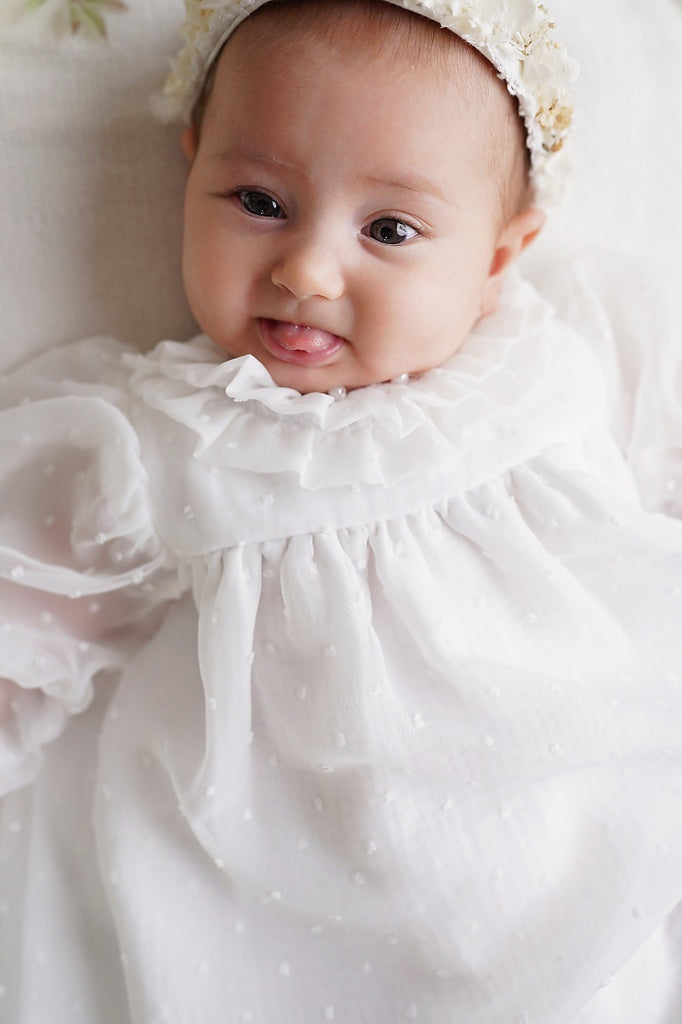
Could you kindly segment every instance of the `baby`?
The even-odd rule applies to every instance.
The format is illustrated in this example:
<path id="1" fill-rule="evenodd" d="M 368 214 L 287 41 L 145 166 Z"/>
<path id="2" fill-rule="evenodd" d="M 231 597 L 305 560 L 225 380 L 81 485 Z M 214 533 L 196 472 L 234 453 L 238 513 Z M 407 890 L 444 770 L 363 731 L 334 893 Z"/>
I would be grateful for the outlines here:
<path id="1" fill-rule="evenodd" d="M 504 270 L 542 225 L 543 215 L 530 204 L 525 137 L 517 106 L 488 61 L 458 37 L 423 17 L 382 4 L 320 4 L 262 5 L 225 48 L 200 117 L 184 132 L 183 146 L 191 162 L 186 201 L 185 278 L 189 302 L 200 324 L 215 344 L 231 356 L 255 355 L 278 384 L 304 393 L 356 388 L 440 366 L 459 348 L 478 318 L 494 310 Z"/>
<path id="2" fill-rule="evenodd" d="M 142 357 L 107 339 L 92 339 L 41 356 L 4 379 L 0 387 L 0 532 L 2 692 L 0 985 L 11 1024 L 162 1022 L 518 1024 L 663 1024 L 675 1010 L 675 965 L 667 962 L 666 939 L 680 895 L 680 523 L 644 512 L 631 472 L 613 436 L 605 379 L 586 344 L 509 267 L 543 226 L 543 205 L 562 189 L 572 67 L 536 2 L 187 1 L 186 44 L 168 86 L 166 103 L 191 119 L 181 138 L 189 163 L 183 269 L 188 297 L 204 335 L 186 344 L 164 342 Z"/>

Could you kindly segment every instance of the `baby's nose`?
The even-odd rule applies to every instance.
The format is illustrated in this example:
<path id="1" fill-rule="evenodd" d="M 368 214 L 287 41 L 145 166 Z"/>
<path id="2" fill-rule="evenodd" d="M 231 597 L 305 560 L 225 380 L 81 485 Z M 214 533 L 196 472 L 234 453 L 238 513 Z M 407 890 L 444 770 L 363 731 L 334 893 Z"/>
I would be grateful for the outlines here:
<path id="1" fill-rule="evenodd" d="M 271 272 L 271 280 L 277 287 L 290 293 L 299 300 L 320 297 L 330 301 L 340 298 L 344 291 L 344 279 L 339 255 L 322 239 L 318 237 L 301 234 L 291 240 L 288 246 L 275 263 Z"/>

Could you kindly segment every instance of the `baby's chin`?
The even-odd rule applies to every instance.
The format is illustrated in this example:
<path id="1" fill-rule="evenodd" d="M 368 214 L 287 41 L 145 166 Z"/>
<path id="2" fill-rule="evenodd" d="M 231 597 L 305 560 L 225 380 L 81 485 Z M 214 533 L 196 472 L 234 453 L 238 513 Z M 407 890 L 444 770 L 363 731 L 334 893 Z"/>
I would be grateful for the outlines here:
<path id="1" fill-rule="evenodd" d="M 280 387 L 293 389 L 301 394 L 326 393 L 336 396 L 386 382 L 391 379 L 390 375 L 382 374 L 381 369 L 367 370 L 334 365 L 328 366 L 304 367 L 284 363 L 263 357 L 262 361 L 276 385 Z"/>
<path id="2" fill-rule="evenodd" d="M 266 367 L 276 385 L 283 388 L 290 388 L 297 391 L 302 395 L 318 393 L 329 394 L 336 397 L 376 385 L 391 383 L 407 383 L 411 375 L 406 373 L 389 376 L 374 374 L 351 378 L 338 374 L 314 374 L 315 379 L 308 379 L 308 374 L 303 375 Z"/>

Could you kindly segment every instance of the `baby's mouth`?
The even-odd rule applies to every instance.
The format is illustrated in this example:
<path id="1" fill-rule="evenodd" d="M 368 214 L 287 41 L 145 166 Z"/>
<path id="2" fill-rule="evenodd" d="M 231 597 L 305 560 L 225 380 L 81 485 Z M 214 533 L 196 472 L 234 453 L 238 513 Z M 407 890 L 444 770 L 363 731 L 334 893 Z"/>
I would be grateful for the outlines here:
<path id="1" fill-rule="evenodd" d="M 320 328 L 272 319 L 261 319 L 263 344 L 270 353 L 285 361 L 298 363 L 300 365 L 312 365 L 325 361 L 335 354 L 345 343 L 345 339 Z"/>

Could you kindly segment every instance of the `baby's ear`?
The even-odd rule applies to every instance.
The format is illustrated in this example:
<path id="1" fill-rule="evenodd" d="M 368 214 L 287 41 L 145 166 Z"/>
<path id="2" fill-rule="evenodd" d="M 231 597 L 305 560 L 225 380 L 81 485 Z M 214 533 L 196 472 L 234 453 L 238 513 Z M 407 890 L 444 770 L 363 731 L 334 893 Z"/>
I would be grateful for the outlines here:
<path id="1" fill-rule="evenodd" d="M 196 127 L 193 124 L 186 127 L 181 134 L 181 147 L 188 161 L 192 163 L 195 158 L 198 146 L 198 139 Z"/>
<path id="2" fill-rule="evenodd" d="M 530 207 L 513 217 L 502 230 L 498 238 L 488 277 L 484 287 L 481 304 L 481 316 L 487 316 L 496 309 L 503 277 L 510 264 L 526 249 L 542 230 L 546 220 L 546 215 L 541 209 Z"/>

